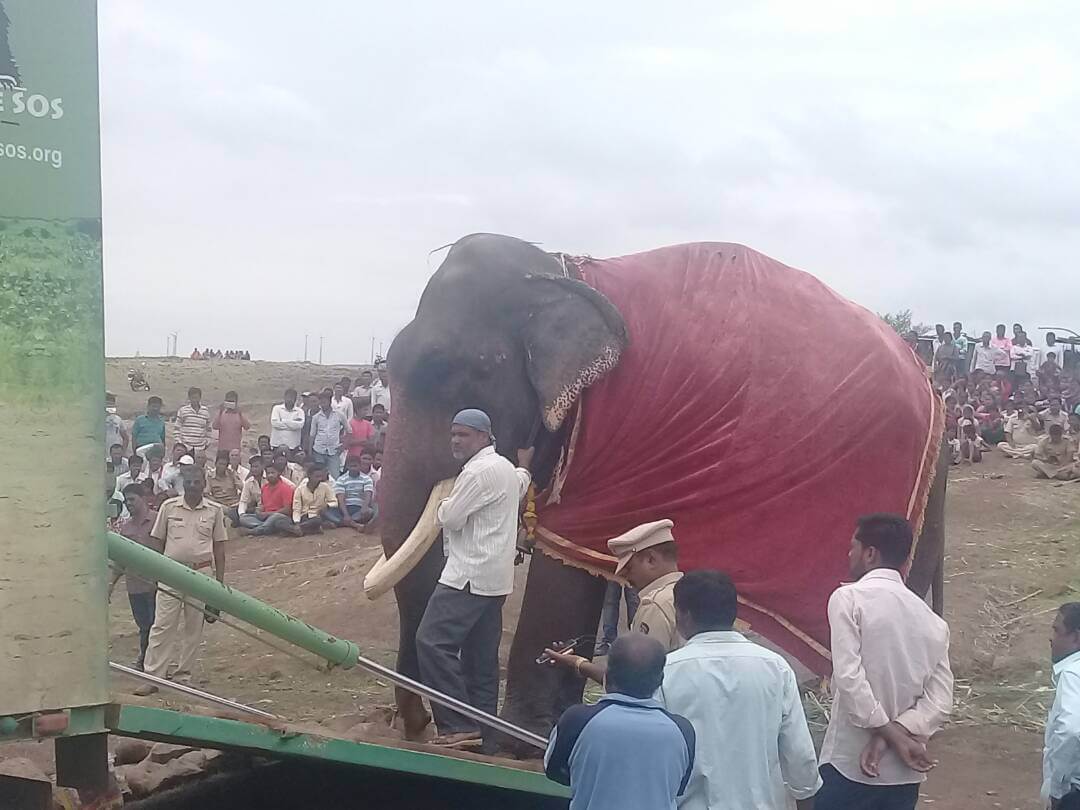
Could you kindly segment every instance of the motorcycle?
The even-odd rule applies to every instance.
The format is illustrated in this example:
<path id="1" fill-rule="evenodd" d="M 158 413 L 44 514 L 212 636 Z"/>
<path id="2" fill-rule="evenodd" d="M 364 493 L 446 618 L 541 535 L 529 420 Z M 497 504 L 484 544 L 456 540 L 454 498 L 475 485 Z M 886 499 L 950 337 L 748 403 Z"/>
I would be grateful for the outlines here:
<path id="1" fill-rule="evenodd" d="M 127 378 L 132 391 L 147 391 L 151 390 L 150 384 L 144 372 L 130 368 L 127 373 Z"/>

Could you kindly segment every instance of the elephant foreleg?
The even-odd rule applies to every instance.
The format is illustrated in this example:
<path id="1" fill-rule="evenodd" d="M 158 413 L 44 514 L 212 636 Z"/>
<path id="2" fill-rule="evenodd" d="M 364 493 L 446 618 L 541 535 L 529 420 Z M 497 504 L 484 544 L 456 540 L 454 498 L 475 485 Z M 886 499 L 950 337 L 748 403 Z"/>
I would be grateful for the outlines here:
<path id="1" fill-rule="evenodd" d="M 415 680 L 421 680 L 415 639 L 417 630 L 442 568 L 441 544 L 436 543 L 419 563 L 394 589 L 399 611 L 399 641 L 396 671 Z M 413 740 L 420 739 L 431 720 L 420 696 L 400 687 L 395 687 L 395 699 L 398 717 L 402 720 L 406 739 Z"/>
<path id="2" fill-rule="evenodd" d="M 595 634 L 603 602 L 605 579 L 566 565 L 538 551 L 532 556 L 522 607 L 509 658 L 506 700 L 502 715 L 510 721 L 546 736 L 562 711 L 568 706 L 581 700 L 584 684 L 581 678 L 566 670 L 537 664 L 535 658 L 555 641 Z"/>
<path id="3" fill-rule="evenodd" d="M 909 587 L 922 598 L 930 596 L 932 609 L 940 615 L 944 608 L 943 575 L 946 537 L 945 514 L 947 486 L 950 457 L 948 444 L 944 443 L 936 467 L 935 478 L 931 486 L 924 512 L 922 530 L 908 579 Z"/>

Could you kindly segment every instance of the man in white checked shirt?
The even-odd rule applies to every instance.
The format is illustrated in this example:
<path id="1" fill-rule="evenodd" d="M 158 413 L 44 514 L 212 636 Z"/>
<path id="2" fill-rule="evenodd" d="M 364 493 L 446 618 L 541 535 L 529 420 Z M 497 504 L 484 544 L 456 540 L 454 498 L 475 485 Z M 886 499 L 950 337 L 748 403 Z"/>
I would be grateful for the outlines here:
<path id="1" fill-rule="evenodd" d="M 441 577 L 429 601 L 415 638 L 422 681 L 435 689 L 494 715 L 497 710 L 499 683 L 498 651 L 502 633 L 502 605 L 513 589 L 519 504 L 532 479 L 528 469 L 534 449 L 518 450 L 518 468 L 495 452 L 490 417 L 478 409 L 464 409 L 453 418 L 450 443 L 453 456 L 465 463 L 448 498 L 439 503 L 436 519 L 444 534 L 447 558 Z M 474 721 L 441 706 L 433 705 L 433 712 L 440 736 L 435 743 L 452 744 L 485 736 Z"/>

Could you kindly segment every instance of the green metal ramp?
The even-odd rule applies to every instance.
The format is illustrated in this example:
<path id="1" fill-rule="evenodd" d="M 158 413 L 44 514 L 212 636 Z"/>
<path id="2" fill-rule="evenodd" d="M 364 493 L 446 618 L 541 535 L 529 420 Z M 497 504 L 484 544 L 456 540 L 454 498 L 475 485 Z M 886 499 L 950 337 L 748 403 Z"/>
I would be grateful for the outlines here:
<path id="1" fill-rule="evenodd" d="M 564 806 L 569 793 L 568 789 L 547 779 L 542 773 L 473 758 L 465 758 L 421 750 L 415 746 L 406 748 L 365 742 L 357 742 L 305 732 L 281 731 L 261 724 L 134 705 L 112 704 L 106 711 L 106 724 L 112 734 L 151 740 L 244 752 L 278 758 L 292 758 L 366 768 L 502 789 L 565 800 L 551 803 L 552 807 Z"/>

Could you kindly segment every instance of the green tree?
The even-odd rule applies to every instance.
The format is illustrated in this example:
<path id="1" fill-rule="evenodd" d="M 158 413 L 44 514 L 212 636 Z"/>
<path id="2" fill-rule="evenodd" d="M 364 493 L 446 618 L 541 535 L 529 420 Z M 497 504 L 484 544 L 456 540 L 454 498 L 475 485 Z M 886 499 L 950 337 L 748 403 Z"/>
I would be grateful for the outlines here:
<path id="1" fill-rule="evenodd" d="M 913 323 L 913 314 L 911 309 L 905 309 L 890 313 L 878 313 L 879 316 L 895 331 L 902 336 L 912 329 L 921 335 L 933 332 L 932 326 L 918 322 Z"/>

